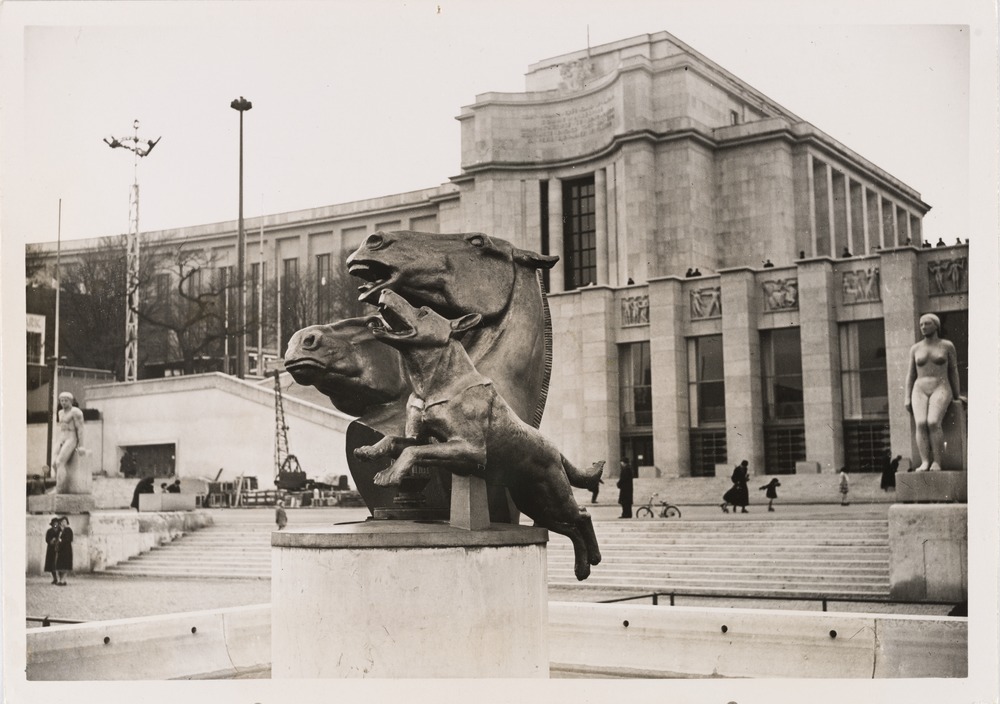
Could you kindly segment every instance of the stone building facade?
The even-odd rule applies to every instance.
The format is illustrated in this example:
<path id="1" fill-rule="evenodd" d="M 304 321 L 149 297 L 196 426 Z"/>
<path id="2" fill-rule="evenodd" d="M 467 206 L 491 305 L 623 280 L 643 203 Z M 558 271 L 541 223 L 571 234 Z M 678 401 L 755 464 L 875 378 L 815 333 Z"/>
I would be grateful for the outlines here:
<path id="1" fill-rule="evenodd" d="M 936 311 L 965 364 L 968 302 L 968 246 L 923 247 L 922 218 L 930 208 L 915 190 L 801 119 L 665 31 L 548 59 L 529 66 L 523 93 L 483 93 L 461 111 L 461 173 L 439 187 L 375 199 L 249 219 L 249 262 L 256 262 L 256 232 L 263 230 L 265 275 L 340 265 L 371 231 L 483 232 L 562 259 L 546 276 L 554 333 L 554 364 L 543 429 L 576 463 L 629 456 L 642 472 L 671 476 L 712 476 L 747 458 L 757 474 L 879 469 L 885 450 L 911 457 L 909 417 L 903 406 L 908 347 L 917 339 L 919 314 Z M 222 264 L 235 264 L 235 221 L 142 235 L 195 242 L 217 253 Z"/>

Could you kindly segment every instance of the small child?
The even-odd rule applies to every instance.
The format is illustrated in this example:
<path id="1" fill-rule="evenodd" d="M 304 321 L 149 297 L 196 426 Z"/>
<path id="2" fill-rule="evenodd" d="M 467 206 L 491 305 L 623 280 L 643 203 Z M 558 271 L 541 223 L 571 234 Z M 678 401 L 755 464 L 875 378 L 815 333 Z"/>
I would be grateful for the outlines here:
<path id="1" fill-rule="evenodd" d="M 276 506 L 276 512 L 275 517 L 278 530 L 282 530 L 287 524 L 287 515 L 284 506 L 284 501 L 279 499 Z"/>
<path id="2" fill-rule="evenodd" d="M 774 512 L 773 504 L 773 500 L 777 498 L 776 488 L 781 485 L 779 480 L 773 477 L 769 484 L 759 487 L 759 490 L 766 490 L 766 496 L 769 500 L 768 507 L 768 512 Z"/>
<path id="3" fill-rule="evenodd" d="M 846 506 L 850 503 L 847 501 L 849 489 L 849 480 L 846 471 L 846 467 L 842 467 L 840 471 L 840 488 L 839 488 L 842 498 L 841 506 Z"/>

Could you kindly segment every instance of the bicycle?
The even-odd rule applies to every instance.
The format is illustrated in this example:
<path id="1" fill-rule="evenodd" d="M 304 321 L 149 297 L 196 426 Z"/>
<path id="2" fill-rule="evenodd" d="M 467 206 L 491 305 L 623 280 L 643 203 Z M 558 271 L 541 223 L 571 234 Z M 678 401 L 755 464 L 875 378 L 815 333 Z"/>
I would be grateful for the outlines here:
<path id="1" fill-rule="evenodd" d="M 663 518 L 681 518 L 681 511 L 677 506 L 661 500 L 654 509 L 653 500 L 658 496 L 658 493 L 653 493 L 650 497 L 646 505 L 639 507 L 636 511 L 636 518 L 653 518 L 656 514 L 656 509 L 659 508 L 659 516 Z"/>

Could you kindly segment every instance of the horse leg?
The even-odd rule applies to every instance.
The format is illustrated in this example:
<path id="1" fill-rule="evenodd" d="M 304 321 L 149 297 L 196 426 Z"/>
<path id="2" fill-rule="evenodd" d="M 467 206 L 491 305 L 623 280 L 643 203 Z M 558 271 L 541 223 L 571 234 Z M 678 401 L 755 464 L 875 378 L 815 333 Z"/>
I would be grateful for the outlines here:
<path id="1" fill-rule="evenodd" d="M 585 509 L 581 508 L 579 517 L 576 522 L 576 526 L 580 533 L 586 547 L 589 565 L 598 565 L 601 561 L 602 557 L 599 547 L 591 516 Z"/>
<path id="2" fill-rule="evenodd" d="M 551 521 L 539 523 L 544 527 L 552 531 L 565 536 L 571 540 L 574 550 L 574 571 L 576 578 L 580 581 L 586 580 L 590 574 L 590 565 L 587 546 L 579 529 L 575 526 L 564 523 Z"/>

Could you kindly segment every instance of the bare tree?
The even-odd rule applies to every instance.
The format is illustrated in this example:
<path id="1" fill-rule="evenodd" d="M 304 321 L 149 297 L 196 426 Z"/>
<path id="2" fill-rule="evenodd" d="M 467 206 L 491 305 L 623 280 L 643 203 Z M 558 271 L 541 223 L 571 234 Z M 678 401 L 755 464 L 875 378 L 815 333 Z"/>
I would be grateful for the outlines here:
<path id="1" fill-rule="evenodd" d="M 145 325 L 165 332 L 163 361 L 180 360 L 185 375 L 220 368 L 225 339 L 241 333 L 231 313 L 227 315 L 226 300 L 235 301 L 236 281 L 229 273 L 231 268 L 220 268 L 214 253 L 201 247 L 180 242 L 161 242 L 145 248 L 144 257 L 151 264 L 153 275 L 140 284 L 146 286 L 146 294 L 142 296 L 138 315 Z"/>

